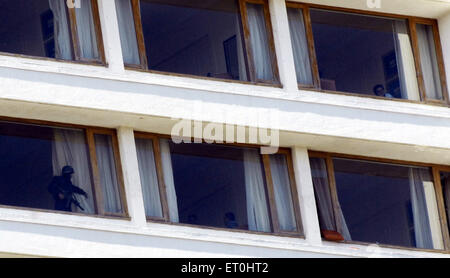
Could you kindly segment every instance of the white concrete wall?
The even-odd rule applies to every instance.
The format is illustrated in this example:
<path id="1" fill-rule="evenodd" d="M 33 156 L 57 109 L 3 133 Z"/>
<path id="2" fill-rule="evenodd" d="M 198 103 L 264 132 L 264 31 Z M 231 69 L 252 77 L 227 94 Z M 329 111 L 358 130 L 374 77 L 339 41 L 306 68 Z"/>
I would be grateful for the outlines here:
<path id="1" fill-rule="evenodd" d="M 324 242 L 320 238 L 307 156 L 307 149 L 450 165 L 450 108 L 390 100 L 382 100 L 298 90 L 294 78 L 293 65 L 284 0 L 270 0 L 270 8 L 274 29 L 275 43 L 283 88 L 242 84 L 124 70 L 113 0 L 100 0 L 99 5 L 108 67 L 93 66 L 4 56 L 0 56 L 0 116 L 46 120 L 50 121 L 117 128 L 128 203 L 131 220 L 126 220 L 32 211 L 0 207 L 0 252 L 46 256 L 100 257 L 297 257 L 336 256 L 426 256 L 437 257 L 446 255 L 437 253 Z M 133 130 L 168 134 L 178 118 L 238 125 L 280 129 L 280 145 L 292 148 L 305 235 L 305 239 L 225 231 L 165 224 L 147 223 L 145 219 L 135 148 L 133 144 Z M 450 15 L 445 13 L 446 4 L 431 4 L 416 0 L 395 0 L 384 3 L 380 11 L 408 14 L 427 17 L 440 17 L 440 26 L 447 76 L 450 72 Z M 311 2 L 361 8 L 361 1 L 324 1 Z"/>

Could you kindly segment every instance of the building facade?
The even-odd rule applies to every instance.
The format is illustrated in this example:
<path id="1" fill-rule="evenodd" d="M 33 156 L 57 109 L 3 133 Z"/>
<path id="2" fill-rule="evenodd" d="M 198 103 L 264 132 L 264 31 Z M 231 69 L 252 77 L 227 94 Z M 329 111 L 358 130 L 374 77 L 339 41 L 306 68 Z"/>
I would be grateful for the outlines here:
<path id="1" fill-rule="evenodd" d="M 197 1 L 159 0 L 32 0 L 6 1 L 0 1 L 0 65 L 0 256 L 77 257 L 448 257 L 450 249 L 449 223 L 450 193 L 450 111 L 449 107 L 450 53 L 450 2 L 443 0 L 307 0 L 297 1 L 271 0 L 219 0 Z M 71 182 L 82 191 L 67 190 L 54 176 L 64 176 L 63 166 L 72 166 Z M 58 207 L 57 202 L 65 202 L 65 208 Z"/>

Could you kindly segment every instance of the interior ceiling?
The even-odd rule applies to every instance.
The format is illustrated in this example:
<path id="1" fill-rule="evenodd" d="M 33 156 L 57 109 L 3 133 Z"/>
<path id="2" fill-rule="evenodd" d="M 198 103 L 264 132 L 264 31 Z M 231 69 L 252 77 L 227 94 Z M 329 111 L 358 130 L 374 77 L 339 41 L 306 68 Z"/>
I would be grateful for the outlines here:
<path id="1" fill-rule="evenodd" d="M 431 18 L 438 18 L 450 13 L 450 0 L 379 0 L 381 3 L 381 8 L 369 8 L 368 4 L 369 0 L 290 0 L 293 2 L 299 2 L 333 6 L 347 8 L 364 10 L 388 13 L 407 15 Z M 369 2 L 376 2 L 376 0 L 372 0 Z"/>

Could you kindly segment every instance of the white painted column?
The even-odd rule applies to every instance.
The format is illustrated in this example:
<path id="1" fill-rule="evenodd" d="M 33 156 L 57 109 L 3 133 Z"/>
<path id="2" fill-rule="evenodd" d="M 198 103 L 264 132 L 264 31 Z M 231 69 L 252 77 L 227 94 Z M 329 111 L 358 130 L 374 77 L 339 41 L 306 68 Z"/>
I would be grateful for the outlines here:
<path id="1" fill-rule="evenodd" d="M 449 92 L 450 95 L 450 39 L 450 12 L 449 12 L 444 16 L 440 18 L 439 18 L 438 22 L 439 26 L 440 38 L 442 46 L 443 55 L 444 63 L 446 74 L 448 93 Z M 449 94 L 449 98 L 450 100 L 450 96 Z"/>
<path id="2" fill-rule="evenodd" d="M 288 17 L 287 16 L 286 4 L 284 0 L 269 0 L 269 7 L 274 38 L 277 60 L 281 83 L 286 91 L 297 92 L 298 88 L 296 76 L 295 66 L 289 29 Z"/>
<path id="3" fill-rule="evenodd" d="M 124 72 L 124 65 L 121 46 L 120 37 L 115 4 L 115 0 L 98 0 L 99 12 L 100 19 L 101 23 L 102 34 L 105 52 L 106 60 L 108 64 L 109 69 L 114 72 Z"/>
<path id="4" fill-rule="evenodd" d="M 292 149 L 293 163 L 300 207 L 303 228 L 306 239 L 310 244 L 319 245 L 322 243 L 315 199 L 308 153 L 307 149 L 303 147 L 293 147 Z"/>
<path id="5" fill-rule="evenodd" d="M 138 165 L 138 161 L 135 142 L 134 132 L 132 128 L 124 127 L 119 127 L 117 131 L 119 147 L 121 161 L 124 179 L 126 199 L 128 208 L 129 215 L 131 218 L 132 222 L 139 226 L 144 226 L 146 223 L 146 219 L 141 184 Z"/>

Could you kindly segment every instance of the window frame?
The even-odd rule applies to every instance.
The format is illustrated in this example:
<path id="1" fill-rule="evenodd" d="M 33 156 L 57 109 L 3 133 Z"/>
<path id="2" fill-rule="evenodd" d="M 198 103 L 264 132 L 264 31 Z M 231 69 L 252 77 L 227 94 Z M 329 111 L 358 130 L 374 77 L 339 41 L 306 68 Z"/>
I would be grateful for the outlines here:
<path id="1" fill-rule="evenodd" d="M 450 102 L 449 98 L 442 48 L 437 20 L 434 19 L 387 13 L 354 9 L 315 4 L 291 2 L 287 1 L 286 8 L 292 8 L 299 9 L 303 12 L 308 44 L 309 54 L 312 71 L 314 86 L 310 86 L 298 83 L 298 89 L 310 90 L 343 95 L 355 96 L 386 100 L 385 97 L 347 92 L 328 90 L 322 89 L 320 85 L 320 79 L 312 29 L 312 24 L 310 14 L 310 9 L 320 9 L 326 11 L 331 11 L 349 13 L 358 15 L 377 16 L 387 18 L 402 19 L 406 20 L 408 32 L 412 47 L 419 91 L 420 100 L 399 99 L 389 98 L 389 100 L 399 101 L 403 102 L 420 103 L 443 106 L 450 106 Z M 423 78 L 418 45 L 418 39 L 415 24 L 423 24 L 432 26 L 440 80 L 442 89 L 441 93 L 444 98 L 441 100 L 427 99 Z"/>
<path id="2" fill-rule="evenodd" d="M 299 238 L 305 238 L 303 225 L 301 219 L 297 188 L 295 180 L 291 150 L 288 148 L 280 148 L 276 154 L 281 154 L 286 156 L 290 185 L 293 206 L 296 226 L 296 231 L 284 231 L 280 228 L 274 194 L 272 177 L 270 170 L 270 155 L 266 154 L 260 154 L 260 158 L 264 173 L 264 180 L 266 195 L 266 199 L 271 229 L 271 232 L 266 232 L 245 230 L 225 228 L 174 222 L 170 221 L 166 188 L 164 180 L 160 148 L 160 139 L 167 139 L 171 140 L 171 136 L 162 134 L 151 133 L 138 131 L 134 131 L 134 135 L 135 139 L 151 139 L 153 146 L 158 180 L 158 184 L 161 200 L 161 205 L 163 213 L 163 217 L 150 217 L 146 216 L 147 222 L 163 223 L 181 226 L 185 226 L 209 229 L 214 230 L 221 230 L 254 234 L 258 234 L 284 236 Z M 258 149 L 261 145 L 238 143 L 217 143 L 215 142 L 211 145 L 231 146 Z M 200 144 L 210 144 L 203 139 L 195 138 L 189 138 L 196 142 L 203 142 Z"/>
<path id="3" fill-rule="evenodd" d="M 54 61 L 71 63 L 92 65 L 107 66 L 107 65 L 104 47 L 103 38 L 100 20 L 99 9 L 97 0 L 90 0 L 91 2 L 92 12 L 95 32 L 96 36 L 99 59 L 88 59 L 80 57 L 80 48 L 78 38 L 78 31 L 77 27 L 76 18 L 75 8 L 70 8 L 65 4 L 67 16 L 69 32 L 70 34 L 70 43 L 72 55 L 71 59 L 67 60 L 59 58 L 44 57 L 10 52 L 6 52 L 0 51 L 0 55 L 5 56 L 9 56 L 42 60 Z"/>
<path id="4" fill-rule="evenodd" d="M 370 163 L 378 162 L 401 166 L 420 167 L 425 167 L 430 169 L 430 175 L 432 176 L 436 198 L 440 225 L 443 241 L 443 245 L 444 249 L 426 249 L 414 247 L 407 247 L 395 245 L 383 244 L 377 244 L 382 247 L 417 251 L 421 250 L 440 253 L 446 253 L 450 254 L 450 242 L 449 229 L 447 225 L 448 221 L 445 209 L 442 187 L 439 175 L 439 171 L 450 171 L 450 166 L 441 165 L 435 164 L 414 162 L 399 160 L 352 155 L 337 153 L 332 153 L 310 150 L 308 152 L 309 158 L 318 158 L 325 159 L 328 181 L 333 209 L 333 214 L 334 222 L 337 232 L 342 233 L 343 228 L 339 218 L 336 218 L 335 215 L 339 215 L 340 210 L 335 177 L 333 158 L 356 160 L 364 161 Z M 372 243 L 349 240 L 345 240 L 341 243 L 354 244 L 369 245 Z M 316 205 L 316 211 L 318 208 Z"/>
<path id="5" fill-rule="evenodd" d="M 193 78 L 200 79 L 226 81 L 224 82 L 247 84 L 266 85 L 271 86 L 282 87 L 280 80 L 272 26 L 269 10 L 268 0 L 236 0 L 240 20 L 239 21 L 239 27 L 242 33 L 241 38 L 243 46 L 244 57 L 246 68 L 247 78 L 250 81 L 226 79 L 221 78 L 200 76 L 189 74 L 183 74 L 164 71 L 153 70 L 148 68 L 149 65 L 146 50 L 142 24 L 142 20 L 140 8 L 140 0 L 129 0 L 131 3 L 135 28 L 136 32 L 136 36 L 140 61 L 139 65 L 124 63 L 126 69 L 127 69 L 167 75 Z M 274 81 L 256 79 L 256 73 L 254 67 L 254 63 L 251 54 L 251 47 L 246 9 L 246 4 L 249 3 L 263 5 L 268 39 L 269 43 L 269 53 L 271 58 L 272 72 L 274 77 Z"/>
<path id="6" fill-rule="evenodd" d="M 0 122 L 5 122 L 21 124 L 37 125 L 52 128 L 71 128 L 83 130 L 85 134 L 85 139 L 88 157 L 89 161 L 87 162 L 91 178 L 93 196 L 89 196 L 94 200 L 94 214 L 89 214 L 78 212 L 68 212 L 49 209 L 32 208 L 23 206 L 18 206 L 0 205 L 0 208 L 8 208 L 55 213 L 86 216 L 91 217 L 108 217 L 124 219 L 130 219 L 126 199 L 124 187 L 124 182 L 118 145 L 117 134 L 115 130 L 101 127 L 95 127 L 72 124 L 52 122 L 42 120 L 22 119 L 0 116 Z M 123 213 L 113 213 L 105 212 L 103 208 L 103 199 L 96 157 L 96 152 L 94 136 L 96 134 L 112 135 L 113 150 L 116 166 L 116 174 L 118 179 L 120 199 L 123 207 Z"/>

